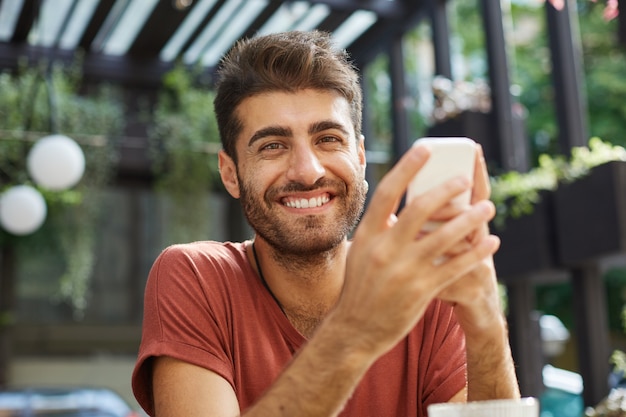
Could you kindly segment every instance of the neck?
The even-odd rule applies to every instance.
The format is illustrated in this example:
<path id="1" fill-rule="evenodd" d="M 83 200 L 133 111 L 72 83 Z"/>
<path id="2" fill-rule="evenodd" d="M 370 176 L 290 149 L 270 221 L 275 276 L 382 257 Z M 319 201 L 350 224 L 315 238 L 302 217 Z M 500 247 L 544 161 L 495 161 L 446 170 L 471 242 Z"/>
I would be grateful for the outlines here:
<path id="1" fill-rule="evenodd" d="M 256 270 L 259 277 L 263 279 L 269 291 L 290 321 L 304 336 L 309 336 L 337 301 L 343 284 L 345 261 L 348 245 L 347 241 L 330 251 L 312 256 L 303 256 L 287 255 L 276 251 L 261 239 L 257 238 L 248 253 L 250 262 Z M 256 260 L 253 256 L 256 251 Z"/>

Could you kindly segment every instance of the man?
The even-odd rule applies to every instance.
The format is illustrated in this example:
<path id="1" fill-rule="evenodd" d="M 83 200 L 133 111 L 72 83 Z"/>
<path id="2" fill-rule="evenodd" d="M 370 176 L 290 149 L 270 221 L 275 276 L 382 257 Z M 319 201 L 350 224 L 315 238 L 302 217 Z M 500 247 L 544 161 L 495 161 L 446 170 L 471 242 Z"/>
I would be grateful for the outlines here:
<path id="1" fill-rule="evenodd" d="M 413 147 L 382 180 L 351 240 L 347 239 L 361 215 L 366 195 L 364 139 L 361 135 L 361 93 L 357 75 L 344 51 L 335 51 L 327 34 L 291 32 L 252 39 L 238 44 L 221 63 L 215 106 L 223 147 L 219 155 L 220 176 L 229 193 L 240 200 L 247 218 L 255 233 L 254 240 L 240 243 L 200 242 L 169 247 L 159 257 L 151 271 L 146 291 L 143 340 L 132 383 L 138 400 L 149 414 L 161 417 L 304 416 L 426 416 L 426 405 L 438 402 L 518 397 L 519 393 L 500 306 L 492 257 L 500 242 L 486 231 L 495 209 L 488 199 L 488 184 L 484 161 L 478 152 L 475 179 L 456 178 L 415 199 L 395 214 L 408 184 L 428 158 L 428 148 Z M 472 206 L 460 212 L 445 205 L 455 196 L 472 188 Z M 419 231 L 428 219 L 446 217 L 445 225 L 424 236 Z"/>

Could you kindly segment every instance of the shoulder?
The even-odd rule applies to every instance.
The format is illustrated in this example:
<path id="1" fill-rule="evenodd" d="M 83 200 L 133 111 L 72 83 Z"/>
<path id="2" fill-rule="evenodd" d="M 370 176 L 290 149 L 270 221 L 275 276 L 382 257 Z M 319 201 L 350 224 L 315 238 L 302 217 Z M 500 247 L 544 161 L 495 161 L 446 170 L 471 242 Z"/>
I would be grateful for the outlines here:
<path id="1" fill-rule="evenodd" d="M 235 277 L 249 276 L 252 272 L 246 256 L 246 243 L 219 242 L 213 241 L 197 242 L 173 245 L 168 247 L 161 252 L 154 263 L 149 276 L 149 285 L 177 285 L 185 287 L 192 286 L 204 286 L 211 282 L 216 285 L 218 281 L 228 281 Z"/>
<path id="2" fill-rule="evenodd" d="M 248 262 L 246 261 L 246 244 L 242 243 L 207 241 L 201 241 L 189 243 L 172 245 L 164 249 L 157 258 L 155 265 L 162 266 L 185 265 L 196 268 L 209 264 L 217 265 L 221 263 L 229 263 L 234 265 Z"/>
<path id="3" fill-rule="evenodd" d="M 246 246 L 246 242 L 218 242 L 210 241 L 199 241 L 195 242 L 171 245 L 164 249 L 159 256 L 160 259 L 174 259 L 182 257 L 193 259 L 212 257 L 213 258 L 226 258 L 239 255 L 245 256 Z"/>
<path id="4" fill-rule="evenodd" d="M 249 302 L 255 292 L 254 272 L 247 259 L 245 243 L 226 243 L 208 241 L 173 245 L 163 250 L 155 262 L 148 277 L 144 298 L 147 308 L 162 316 L 168 313 L 175 323 L 182 314 L 191 317 L 193 322 L 200 314 L 221 315 L 230 310 L 233 303 Z"/>

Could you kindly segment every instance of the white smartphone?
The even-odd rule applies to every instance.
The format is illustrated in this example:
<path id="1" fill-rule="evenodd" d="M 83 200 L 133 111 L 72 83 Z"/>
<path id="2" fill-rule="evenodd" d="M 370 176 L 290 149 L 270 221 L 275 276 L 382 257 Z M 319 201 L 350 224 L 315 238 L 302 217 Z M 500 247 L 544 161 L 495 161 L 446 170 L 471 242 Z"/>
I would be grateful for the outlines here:
<path id="1" fill-rule="evenodd" d="M 430 150 L 431 154 L 428 160 L 411 182 L 407 190 L 407 202 L 410 202 L 413 198 L 450 179 L 459 176 L 473 178 L 476 152 L 476 142 L 471 139 L 464 137 L 429 137 L 416 140 L 413 145 L 426 144 Z M 463 207 L 469 206 L 471 198 L 471 191 L 469 190 L 454 198 L 451 203 Z"/>

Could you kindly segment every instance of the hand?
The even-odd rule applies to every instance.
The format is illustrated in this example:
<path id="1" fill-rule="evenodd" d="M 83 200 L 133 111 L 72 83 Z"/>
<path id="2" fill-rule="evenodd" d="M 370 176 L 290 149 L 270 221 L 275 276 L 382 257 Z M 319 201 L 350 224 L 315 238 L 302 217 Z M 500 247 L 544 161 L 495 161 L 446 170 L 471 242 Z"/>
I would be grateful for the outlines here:
<path id="1" fill-rule="evenodd" d="M 493 326 L 494 322 L 501 323 L 502 319 L 501 306 L 495 270 L 492 255 L 484 259 L 473 269 L 439 293 L 438 298 L 452 303 L 456 306 L 455 311 L 458 319 L 466 334 L 474 332 L 480 332 Z M 482 201 L 487 201 L 490 196 L 490 184 L 485 162 L 481 147 L 479 145 L 476 159 L 474 184 L 471 203 L 476 204 Z M 489 235 L 488 223 L 486 222 L 478 227 L 468 239 L 473 244 Z"/>
<path id="2" fill-rule="evenodd" d="M 333 315 L 339 320 L 343 320 L 347 329 L 354 329 L 355 343 L 361 343 L 366 349 L 379 355 L 393 346 L 413 328 L 433 299 L 456 280 L 478 267 L 481 262 L 493 254 L 499 245 L 497 238 L 484 234 L 476 237 L 471 247 L 461 253 L 448 257 L 444 264 L 436 261 L 469 234 L 488 222 L 494 213 L 493 203 L 480 201 L 436 230 L 420 239 L 415 238 L 428 219 L 455 197 L 471 187 L 470 181 L 459 177 L 449 181 L 410 202 L 395 219 L 394 214 L 409 183 L 428 158 L 428 150 L 423 147 L 413 147 L 383 179 L 373 196 L 368 209 L 355 233 L 347 259 L 344 289 Z"/>
<path id="3" fill-rule="evenodd" d="M 507 324 L 501 306 L 496 275 L 492 256 L 495 251 L 482 259 L 478 264 L 449 285 L 438 294 L 438 298 L 453 303 L 456 317 L 465 334 L 468 384 L 467 389 L 467 401 L 476 401 L 503 398 L 520 398 L 520 393 L 509 344 Z M 480 149 L 476 165 L 471 205 L 482 204 L 488 201 L 490 190 L 485 162 Z M 471 240 L 478 242 L 489 236 L 488 219 L 478 228 Z M 492 214 L 496 214 L 494 208 Z"/>
<path id="4" fill-rule="evenodd" d="M 474 161 L 474 178 L 472 179 L 474 186 L 472 192 L 472 197 L 467 205 L 461 206 L 458 204 L 447 204 L 439 210 L 434 213 L 430 219 L 432 222 L 432 226 L 421 231 L 417 238 L 420 238 L 429 233 L 437 227 L 433 225 L 444 223 L 457 216 L 461 213 L 480 201 L 489 199 L 490 191 L 490 187 L 485 162 L 483 155 L 482 148 L 479 144 L 475 144 Z M 454 255 L 468 250 L 482 234 L 482 226 L 477 230 L 473 231 L 462 241 L 451 249 L 446 255 Z"/>

